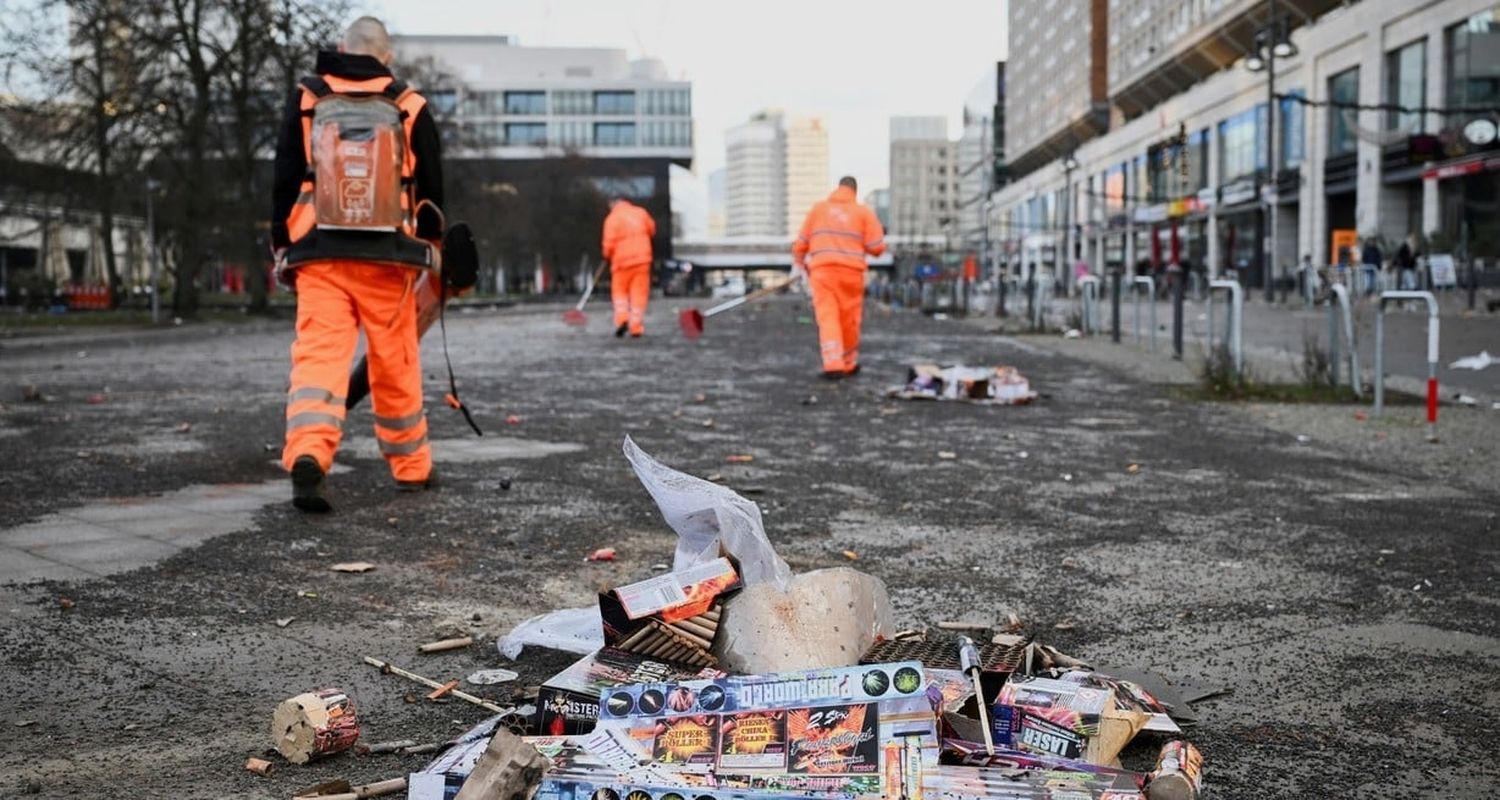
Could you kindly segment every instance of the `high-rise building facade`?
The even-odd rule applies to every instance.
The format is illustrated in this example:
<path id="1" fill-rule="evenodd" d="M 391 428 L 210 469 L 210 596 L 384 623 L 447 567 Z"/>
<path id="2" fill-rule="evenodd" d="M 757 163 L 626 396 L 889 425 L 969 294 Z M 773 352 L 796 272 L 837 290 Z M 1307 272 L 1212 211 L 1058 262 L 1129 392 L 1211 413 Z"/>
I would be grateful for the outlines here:
<path id="1" fill-rule="evenodd" d="M 504 36 L 426 35 L 396 37 L 396 72 L 424 93 L 441 129 L 450 170 L 464 170 L 468 176 L 499 187 L 536 172 L 545 161 L 565 156 L 582 157 L 581 166 L 602 193 L 628 196 L 651 212 L 657 223 L 656 254 L 669 258 L 673 233 L 669 174 L 670 166 L 690 167 L 694 156 L 690 82 L 670 79 L 663 63 L 652 59 L 630 60 L 622 49 L 574 47 L 525 47 Z"/>
<path id="2" fill-rule="evenodd" d="M 948 232 L 953 222 L 959 191 L 957 147 L 947 136 L 947 118 L 939 116 L 903 116 L 890 118 L 890 174 L 889 199 L 890 233 L 908 236 L 938 236 Z"/>
<path id="3" fill-rule="evenodd" d="M 1275 62 L 1275 101 L 1264 62 L 1247 59 L 1268 19 L 1265 2 L 1171 3 L 1158 0 L 1119 0 L 1110 13 L 1110 129 L 1043 157 L 993 196 L 1012 268 L 1056 270 L 1079 258 L 1101 270 L 1116 266 L 1159 270 L 1174 262 L 1215 275 L 1233 275 L 1254 288 L 1287 276 L 1304 257 L 1321 266 L 1341 258 L 1333 243 L 1353 237 L 1379 245 L 1387 258 L 1408 236 L 1418 236 L 1418 251 L 1475 258 L 1487 264 L 1500 257 L 1500 218 L 1485 209 L 1500 199 L 1500 114 L 1500 7 L 1492 0 L 1366 0 L 1348 5 L 1319 0 L 1277 0 L 1278 15 L 1289 32 Z M 1010 76 L 1036 68 L 1018 63 L 1033 31 L 1013 21 Z M 1025 124 L 1012 114 L 1006 128 L 1012 133 Z"/>
<path id="4" fill-rule="evenodd" d="M 726 135 L 726 170 L 725 189 L 726 229 L 729 236 L 789 236 L 794 234 L 810 206 L 829 192 L 827 131 L 819 118 L 789 115 L 779 110 L 768 110 L 756 114 L 749 120 L 730 129 Z"/>
<path id="5" fill-rule="evenodd" d="M 1008 3 L 1009 53 L 1006 68 L 1005 116 L 1007 160 L 1012 174 L 1023 174 L 1062 155 L 1107 127 L 1109 117 L 1106 80 L 1108 0 L 1033 1 Z"/>

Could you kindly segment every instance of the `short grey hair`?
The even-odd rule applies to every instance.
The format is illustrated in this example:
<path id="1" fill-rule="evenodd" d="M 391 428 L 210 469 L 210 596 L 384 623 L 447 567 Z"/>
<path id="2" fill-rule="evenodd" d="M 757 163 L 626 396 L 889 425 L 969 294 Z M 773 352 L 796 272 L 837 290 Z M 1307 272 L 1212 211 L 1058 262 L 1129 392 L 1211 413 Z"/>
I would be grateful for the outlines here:
<path id="1" fill-rule="evenodd" d="M 390 36 L 383 22 L 374 16 L 362 16 L 349 25 L 343 36 L 343 50 L 348 53 L 372 56 L 383 60 L 393 54 L 393 47 Z"/>

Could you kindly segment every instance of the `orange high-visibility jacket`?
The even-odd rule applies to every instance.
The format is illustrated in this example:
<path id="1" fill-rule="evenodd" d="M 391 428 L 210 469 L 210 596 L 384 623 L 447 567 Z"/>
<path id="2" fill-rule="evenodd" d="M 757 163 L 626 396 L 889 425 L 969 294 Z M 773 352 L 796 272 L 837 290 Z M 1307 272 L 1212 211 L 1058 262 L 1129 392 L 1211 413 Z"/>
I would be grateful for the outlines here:
<path id="1" fill-rule="evenodd" d="M 653 259 L 652 240 L 656 231 L 656 224 L 648 211 L 626 200 L 620 200 L 612 208 L 604 221 L 602 243 L 602 255 L 611 265 L 611 269 L 622 269 L 652 264 Z"/>
<path id="2" fill-rule="evenodd" d="M 873 211 L 857 202 L 854 190 L 841 185 L 825 200 L 815 204 L 807 216 L 792 249 L 794 258 L 798 263 L 806 261 L 809 269 L 827 266 L 838 266 L 863 270 L 867 268 L 866 255 L 877 256 L 885 252 L 884 233 L 883 228 Z"/>

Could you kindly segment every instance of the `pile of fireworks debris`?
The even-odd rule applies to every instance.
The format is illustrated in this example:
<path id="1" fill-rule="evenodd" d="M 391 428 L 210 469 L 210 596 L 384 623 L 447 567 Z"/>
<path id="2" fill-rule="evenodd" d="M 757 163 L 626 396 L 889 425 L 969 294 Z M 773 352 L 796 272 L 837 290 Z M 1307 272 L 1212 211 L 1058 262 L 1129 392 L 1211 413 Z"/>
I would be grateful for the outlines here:
<path id="1" fill-rule="evenodd" d="M 793 574 L 768 543 L 755 505 L 727 489 L 666 468 L 626 440 L 626 454 L 680 539 L 672 571 L 602 592 L 595 607 L 557 611 L 528 620 L 497 643 L 512 658 L 530 644 L 588 652 L 539 688 L 534 704 L 503 708 L 371 658 L 370 664 L 485 707 L 493 714 L 441 748 L 430 765 L 408 776 L 355 788 L 341 782 L 310 788 L 297 797 L 352 799 L 404 792 L 412 800 L 585 800 L 988 800 L 992 799 L 1193 800 L 1201 788 L 1202 756 L 1180 733 L 1196 720 L 1183 695 L 1155 675 L 1100 670 L 1033 640 L 1013 624 L 978 643 L 943 623 L 935 632 L 896 630 L 884 584 L 848 567 Z M 359 731 L 351 700 L 336 689 L 299 695 L 277 709 L 271 735 L 280 753 L 296 764 L 356 748 Z M 1156 767 L 1144 773 L 1122 768 L 1118 755 L 1138 735 L 1161 737 Z"/>
<path id="2" fill-rule="evenodd" d="M 996 405 L 1018 405 L 1030 403 L 1038 397 L 1027 379 L 1011 366 L 973 367 L 961 365 L 941 366 L 937 364 L 924 363 L 909 366 L 906 384 L 887 389 L 887 396 L 899 399 L 960 401 L 977 404 Z"/>

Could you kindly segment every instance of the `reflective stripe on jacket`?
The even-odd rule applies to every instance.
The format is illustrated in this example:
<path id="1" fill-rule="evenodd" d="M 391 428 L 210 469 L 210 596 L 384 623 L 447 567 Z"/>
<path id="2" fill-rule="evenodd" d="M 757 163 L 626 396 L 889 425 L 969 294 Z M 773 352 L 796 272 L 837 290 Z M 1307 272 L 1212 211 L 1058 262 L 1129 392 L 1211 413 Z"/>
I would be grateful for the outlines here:
<path id="1" fill-rule="evenodd" d="M 854 189 L 840 186 L 825 200 L 815 204 L 807 216 L 792 249 L 795 262 L 806 262 L 809 270 L 824 266 L 839 266 L 863 270 L 867 268 L 866 256 L 878 256 L 885 251 L 884 230 L 872 210 L 856 201 Z"/>

